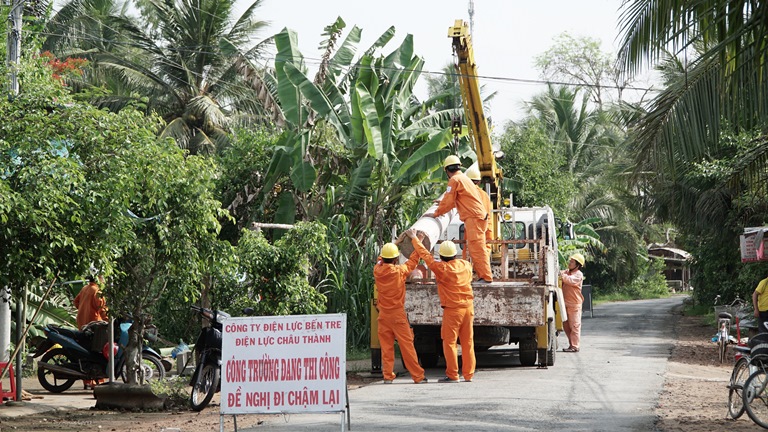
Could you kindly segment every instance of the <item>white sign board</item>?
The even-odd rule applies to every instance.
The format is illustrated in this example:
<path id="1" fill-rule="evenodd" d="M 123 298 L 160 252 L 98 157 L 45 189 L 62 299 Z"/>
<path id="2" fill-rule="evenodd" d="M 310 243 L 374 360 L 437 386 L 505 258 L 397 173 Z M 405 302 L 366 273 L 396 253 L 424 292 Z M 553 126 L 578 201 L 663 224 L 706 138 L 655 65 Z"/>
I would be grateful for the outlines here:
<path id="1" fill-rule="evenodd" d="M 346 314 L 327 314 L 323 315 L 252 317 L 231 318 L 223 324 L 221 383 L 221 414 L 339 412 L 346 410 Z"/>

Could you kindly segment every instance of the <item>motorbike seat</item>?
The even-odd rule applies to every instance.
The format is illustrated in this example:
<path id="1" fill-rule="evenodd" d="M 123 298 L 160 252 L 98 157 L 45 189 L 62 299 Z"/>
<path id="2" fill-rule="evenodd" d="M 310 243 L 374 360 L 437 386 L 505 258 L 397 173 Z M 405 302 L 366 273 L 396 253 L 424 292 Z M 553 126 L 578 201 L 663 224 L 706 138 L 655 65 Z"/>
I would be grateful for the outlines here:
<path id="1" fill-rule="evenodd" d="M 65 327 L 53 324 L 49 324 L 48 327 L 55 332 L 64 336 L 72 338 L 76 340 L 84 335 L 84 333 L 78 330 L 73 328 Z"/>
<path id="2" fill-rule="evenodd" d="M 86 332 L 71 328 L 59 326 L 54 324 L 49 324 L 48 327 L 51 331 L 65 337 L 67 337 L 75 341 L 79 345 L 87 350 L 91 345 L 92 336 L 93 336 L 92 332 Z"/>

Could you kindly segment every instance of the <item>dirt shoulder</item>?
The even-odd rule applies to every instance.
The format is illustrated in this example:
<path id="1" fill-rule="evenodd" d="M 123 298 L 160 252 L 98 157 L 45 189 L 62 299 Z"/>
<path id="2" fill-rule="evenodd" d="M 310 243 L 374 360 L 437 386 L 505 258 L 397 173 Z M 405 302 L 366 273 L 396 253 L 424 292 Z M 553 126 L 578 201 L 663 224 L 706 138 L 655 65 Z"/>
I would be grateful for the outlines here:
<path id="1" fill-rule="evenodd" d="M 657 430 L 668 432 L 692 432 L 751 431 L 760 430 L 759 426 L 753 423 L 746 414 L 737 420 L 732 420 L 728 417 L 727 404 L 729 391 L 727 387 L 734 362 L 733 351 L 729 351 L 729 359 L 721 366 L 718 361 L 716 347 L 710 340 L 715 333 L 715 329 L 700 317 L 690 317 L 682 316 L 676 331 L 677 339 L 669 360 L 663 388 L 656 411 L 658 417 Z"/>
<path id="2" fill-rule="evenodd" d="M 208 407 L 199 413 L 183 408 L 160 412 L 135 412 L 111 410 L 99 410 L 92 408 L 96 402 L 92 391 L 82 390 L 79 382 L 72 389 L 60 394 L 53 394 L 43 389 L 35 377 L 24 378 L 23 388 L 32 395 L 32 400 L 16 406 L 7 404 L 0 406 L 0 431 L 61 432 L 70 432 L 90 430 L 126 432 L 169 431 L 199 432 L 218 431 L 220 425 L 219 406 L 219 394 L 216 394 Z M 381 379 L 368 377 L 368 373 L 351 371 L 348 375 L 348 388 L 353 389 Z M 244 415 L 237 418 L 238 430 L 261 425 L 262 419 L 256 415 Z M 225 416 L 225 430 L 234 431 L 233 416 Z"/>

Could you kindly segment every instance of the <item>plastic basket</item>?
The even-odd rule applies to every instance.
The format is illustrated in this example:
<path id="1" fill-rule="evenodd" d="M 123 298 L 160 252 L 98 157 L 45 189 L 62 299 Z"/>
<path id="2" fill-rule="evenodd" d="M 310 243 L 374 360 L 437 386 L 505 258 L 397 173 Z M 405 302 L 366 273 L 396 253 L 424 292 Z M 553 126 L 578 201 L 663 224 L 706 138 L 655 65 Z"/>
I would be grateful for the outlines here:
<path id="1" fill-rule="evenodd" d="M 734 313 L 737 311 L 737 307 L 729 305 L 716 305 L 718 306 L 714 306 L 715 318 L 719 320 L 719 315 L 724 312 L 726 312 L 734 316 L 738 314 Z"/>

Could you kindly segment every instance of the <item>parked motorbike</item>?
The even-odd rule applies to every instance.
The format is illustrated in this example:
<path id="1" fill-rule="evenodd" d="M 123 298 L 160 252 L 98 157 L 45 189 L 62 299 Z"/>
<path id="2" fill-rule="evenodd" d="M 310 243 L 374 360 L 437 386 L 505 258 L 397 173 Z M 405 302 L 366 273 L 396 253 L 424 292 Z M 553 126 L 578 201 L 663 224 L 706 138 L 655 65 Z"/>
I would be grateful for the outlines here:
<path id="1" fill-rule="evenodd" d="M 46 336 L 37 346 L 34 358 L 42 356 L 38 363 L 38 379 L 43 388 L 54 393 L 60 393 L 69 389 L 78 380 L 99 380 L 108 378 L 109 354 L 109 325 L 101 320 L 89 324 L 81 331 L 51 324 L 43 328 Z M 143 384 L 152 380 L 162 380 L 165 376 L 165 371 L 159 354 L 147 345 L 142 348 L 141 376 Z M 117 347 L 115 355 L 115 376 L 121 376 L 124 382 L 126 381 L 124 348 L 128 341 L 128 330 L 131 326 L 131 322 L 118 322 L 115 328 L 115 340 Z"/>
<path id="2" fill-rule="evenodd" d="M 223 321 L 231 317 L 227 312 L 198 307 L 193 305 L 190 309 L 209 321 L 211 325 L 203 328 L 194 347 L 195 353 L 196 366 L 190 382 L 192 388 L 190 400 L 192 409 L 199 412 L 207 406 L 216 392 L 220 391 L 220 377 Z"/>

